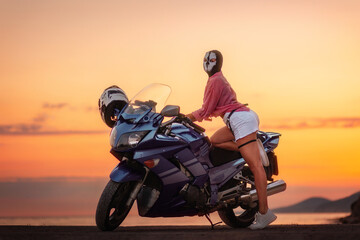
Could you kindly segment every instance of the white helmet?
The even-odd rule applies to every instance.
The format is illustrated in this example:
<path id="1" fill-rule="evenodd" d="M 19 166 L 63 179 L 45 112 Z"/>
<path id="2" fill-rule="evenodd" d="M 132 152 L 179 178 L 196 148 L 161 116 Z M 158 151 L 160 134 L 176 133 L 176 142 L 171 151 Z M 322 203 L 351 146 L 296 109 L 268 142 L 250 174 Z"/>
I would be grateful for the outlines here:
<path id="1" fill-rule="evenodd" d="M 112 118 L 113 116 L 114 118 L 115 110 L 121 111 L 129 101 L 126 95 L 122 89 L 115 85 L 113 85 L 104 90 L 104 91 L 100 97 L 98 103 L 100 114 L 102 119 L 108 126 L 112 128 L 114 126 L 115 122 Z"/>

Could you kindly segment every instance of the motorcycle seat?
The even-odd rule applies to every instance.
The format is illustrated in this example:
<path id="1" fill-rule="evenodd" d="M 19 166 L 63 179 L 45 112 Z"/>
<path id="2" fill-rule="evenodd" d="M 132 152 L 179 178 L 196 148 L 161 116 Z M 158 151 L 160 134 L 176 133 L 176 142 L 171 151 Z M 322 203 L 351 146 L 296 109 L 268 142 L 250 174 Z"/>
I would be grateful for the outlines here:
<path id="1" fill-rule="evenodd" d="M 231 151 L 220 148 L 214 147 L 214 148 L 210 150 L 209 158 L 212 163 L 214 167 L 219 166 L 234 160 L 238 159 L 242 157 L 239 151 Z"/>

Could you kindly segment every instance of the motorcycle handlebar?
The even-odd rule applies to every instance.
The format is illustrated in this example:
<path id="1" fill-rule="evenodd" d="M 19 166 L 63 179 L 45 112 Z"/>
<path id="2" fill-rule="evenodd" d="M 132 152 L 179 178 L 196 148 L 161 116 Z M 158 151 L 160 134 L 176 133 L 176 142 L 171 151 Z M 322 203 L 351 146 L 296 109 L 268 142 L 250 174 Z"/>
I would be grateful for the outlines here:
<path id="1" fill-rule="evenodd" d="M 201 133 L 206 131 L 205 130 L 205 129 L 198 125 L 194 123 L 191 119 L 187 117 L 183 114 L 179 114 L 178 117 L 180 117 L 181 120 L 188 124 L 192 127 L 197 131 Z"/>
<path id="2" fill-rule="evenodd" d="M 191 127 L 196 131 L 200 133 L 206 132 L 205 131 L 205 129 L 198 125 L 192 122 L 191 119 L 190 119 L 183 114 L 179 113 L 177 116 L 170 120 L 161 124 L 161 128 L 163 128 L 175 122 L 179 122 L 180 123 L 182 122 Z"/>

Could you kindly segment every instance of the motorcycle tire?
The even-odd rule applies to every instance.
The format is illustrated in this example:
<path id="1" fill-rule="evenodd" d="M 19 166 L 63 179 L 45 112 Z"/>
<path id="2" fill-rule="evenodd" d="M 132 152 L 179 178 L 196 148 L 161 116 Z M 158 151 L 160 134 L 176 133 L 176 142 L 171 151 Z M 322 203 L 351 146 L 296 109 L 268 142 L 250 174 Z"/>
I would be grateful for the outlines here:
<path id="1" fill-rule="evenodd" d="M 257 206 L 256 208 L 250 208 L 245 210 L 241 213 L 237 215 L 235 211 L 237 208 L 236 209 L 230 208 L 226 208 L 218 211 L 218 213 L 223 222 L 227 225 L 233 228 L 243 228 L 247 227 L 253 223 L 257 210 Z"/>
<path id="2" fill-rule="evenodd" d="M 126 206 L 126 202 L 127 202 L 133 189 L 134 189 L 135 183 L 133 182 L 118 183 L 110 180 L 104 189 L 102 194 L 99 200 L 96 211 L 96 224 L 99 229 L 103 231 L 111 231 L 117 228 L 124 220 L 128 214 L 133 204 L 133 202 L 128 206 Z"/>

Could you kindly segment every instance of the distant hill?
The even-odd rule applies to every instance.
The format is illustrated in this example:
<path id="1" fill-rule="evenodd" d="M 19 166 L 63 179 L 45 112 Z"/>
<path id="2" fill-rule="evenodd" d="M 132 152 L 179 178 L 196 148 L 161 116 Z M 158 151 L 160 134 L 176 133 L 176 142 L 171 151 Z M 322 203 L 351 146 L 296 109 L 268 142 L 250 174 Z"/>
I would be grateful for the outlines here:
<path id="1" fill-rule="evenodd" d="M 323 198 L 310 198 L 296 204 L 289 206 L 275 209 L 272 211 L 279 213 L 307 213 L 336 212 L 350 212 L 350 208 L 351 204 L 357 200 L 360 196 L 360 191 L 354 194 L 345 198 L 333 201 Z"/>
<path id="2" fill-rule="evenodd" d="M 329 202 L 319 206 L 316 210 L 318 212 L 350 212 L 351 210 L 350 208 L 352 203 L 353 203 L 359 198 L 360 194 L 360 192 L 358 192 L 348 197 L 341 199 Z"/>

